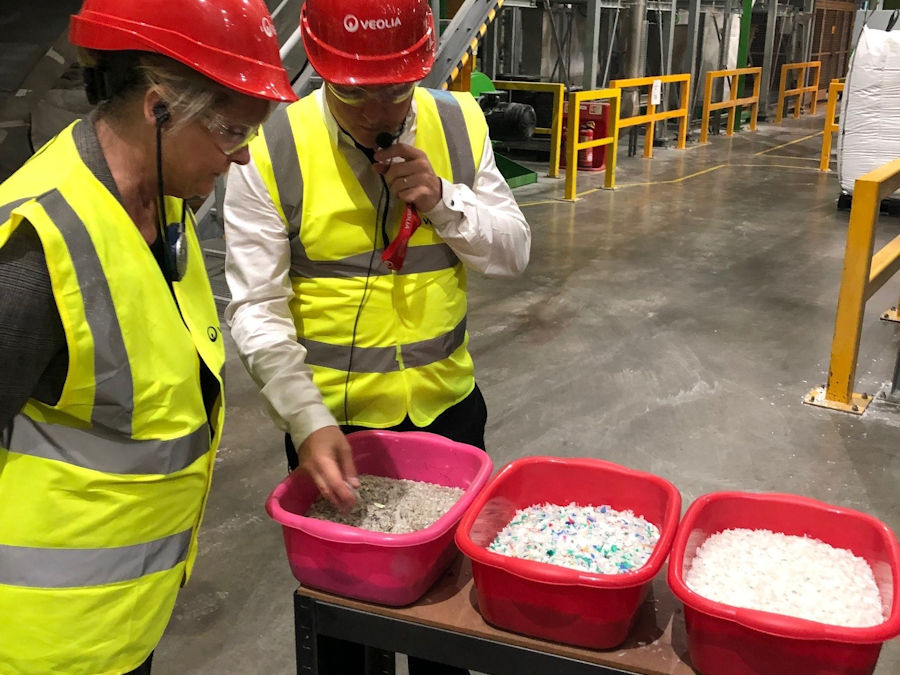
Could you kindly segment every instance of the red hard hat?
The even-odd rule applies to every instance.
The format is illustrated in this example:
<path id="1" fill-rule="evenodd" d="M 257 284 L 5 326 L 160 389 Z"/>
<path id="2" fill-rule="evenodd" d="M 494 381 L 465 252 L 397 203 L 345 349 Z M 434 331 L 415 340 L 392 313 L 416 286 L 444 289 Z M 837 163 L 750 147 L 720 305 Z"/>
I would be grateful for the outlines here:
<path id="1" fill-rule="evenodd" d="M 85 0 L 79 13 L 71 18 L 70 40 L 74 45 L 97 50 L 138 50 L 162 54 L 177 60 L 230 89 L 252 96 L 271 100 L 290 101 L 297 99 L 282 64 L 276 32 L 270 14 L 262 0 Z"/>
<path id="2" fill-rule="evenodd" d="M 300 24 L 304 48 L 312 66 L 324 80 L 337 84 L 359 85 L 404 83 L 423 79 L 430 71 L 434 61 L 436 44 L 433 18 L 429 2 L 424 0 L 306 0 L 301 10 Z"/>

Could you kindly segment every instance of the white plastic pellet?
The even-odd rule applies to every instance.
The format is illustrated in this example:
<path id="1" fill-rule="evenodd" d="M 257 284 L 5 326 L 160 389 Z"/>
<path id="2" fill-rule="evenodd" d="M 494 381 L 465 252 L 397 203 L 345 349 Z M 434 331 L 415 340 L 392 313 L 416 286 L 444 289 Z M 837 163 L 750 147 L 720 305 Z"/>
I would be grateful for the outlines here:
<path id="1" fill-rule="evenodd" d="M 816 539 L 777 533 L 767 530 L 729 529 L 709 536 L 698 549 L 685 575 L 685 582 L 690 589 L 708 599 L 728 605 L 777 613 L 793 617 L 844 627 L 864 627 L 878 625 L 884 621 L 883 609 L 879 591 L 868 563 L 848 550 L 835 548 Z"/>

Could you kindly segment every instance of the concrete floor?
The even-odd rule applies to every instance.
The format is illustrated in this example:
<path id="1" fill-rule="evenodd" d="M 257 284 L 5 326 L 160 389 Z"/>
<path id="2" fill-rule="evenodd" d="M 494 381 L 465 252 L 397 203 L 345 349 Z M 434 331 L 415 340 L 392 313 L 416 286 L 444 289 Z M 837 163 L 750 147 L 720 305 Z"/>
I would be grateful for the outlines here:
<path id="1" fill-rule="evenodd" d="M 900 408 L 878 400 L 862 418 L 801 405 L 802 395 L 826 378 L 848 214 L 834 209 L 839 189 L 835 174 L 816 171 L 821 134 L 778 148 L 822 129 L 820 116 L 725 137 L 682 151 L 658 148 L 654 160 L 620 157 L 616 191 L 601 191 L 602 175 L 580 174 L 578 202 L 562 202 L 563 181 L 548 178 L 515 191 L 533 230 L 532 262 L 522 278 L 514 280 L 471 279 L 469 326 L 478 379 L 489 406 L 487 444 L 496 468 L 517 457 L 538 454 L 599 457 L 663 476 L 679 487 L 685 508 L 702 493 L 729 489 L 796 493 L 870 513 L 900 532 Z M 283 476 L 282 436 L 269 421 L 258 394 L 229 341 L 227 426 L 200 541 L 201 552 L 192 581 L 184 590 L 153 665 L 156 674 L 290 674 L 294 671 L 291 594 L 296 586 L 285 559 L 280 530 L 264 513 L 264 498 Z M 876 320 L 880 312 L 897 302 L 900 291 L 896 277 L 868 302 L 858 368 L 858 391 L 876 392 L 890 380 L 900 341 L 898 326 Z M 885 645 L 876 674 L 900 673 L 900 639 Z M 900 233 L 900 219 L 882 217 L 876 247 Z"/>

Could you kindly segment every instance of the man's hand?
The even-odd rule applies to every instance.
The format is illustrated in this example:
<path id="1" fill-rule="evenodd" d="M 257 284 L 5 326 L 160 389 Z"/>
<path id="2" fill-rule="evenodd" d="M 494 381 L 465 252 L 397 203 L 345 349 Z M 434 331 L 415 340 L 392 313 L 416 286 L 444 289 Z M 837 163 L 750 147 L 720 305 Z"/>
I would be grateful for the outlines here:
<path id="1" fill-rule="evenodd" d="M 349 510 L 356 501 L 355 491 L 360 485 L 352 457 L 351 446 L 337 426 L 328 426 L 317 430 L 310 434 L 297 449 L 299 458 L 299 468 L 306 472 L 313 480 L 323 497 L 341 510 Z"/>
<path id="2" fill-rule="evenodd" d="M 434 208 L 442 197 L 442 183 L 435 173 L 427 156 L 422 150 L 408 144 L 396 143 L 386 148 L 378 150 L 374 156 L 376 161 L 375 170 L 384 175 L 391 194 L 405 202 L 414 205 L 419 212 L 427 212 Z"/>

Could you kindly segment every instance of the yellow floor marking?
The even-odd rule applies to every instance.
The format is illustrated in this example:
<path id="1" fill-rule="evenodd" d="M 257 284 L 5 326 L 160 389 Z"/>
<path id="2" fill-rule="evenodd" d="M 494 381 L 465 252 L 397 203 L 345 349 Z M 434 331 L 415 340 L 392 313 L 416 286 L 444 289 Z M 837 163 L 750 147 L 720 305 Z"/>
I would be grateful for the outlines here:
<path id="1" fill-rule="evenodd" d="M 627 183 L 621 184 L 617 187 L 627 187 L 646 186 L 664 184 L 675 184 L 720 169 L 730 165 L 728 164 L 720 164 L 676 179 L 672 179 L 638 183 Z"/>
<path id="2" fill-rule="evenodd" d="M 813 171 L 820 173 L 817 167 L 798 166 L 781 164 L 753 164 L 729 163 L 713 166 L 679 178 L 639 183 L 630 183 L 618 184 L 615 189 L 622 189 L 630 187 L 648 186 L 666 184 L 675 184 L 727 167 L 754 168 L 776 168 L 806 171 Z M 569 201 L 561 197 L 520 203 L 518 207 L 522 208 L 540 205 L 555 204 Z M 600 190 L 603 188 L 593 188 L 576 194 L 576 199 Z M 791 158 L 789 159 L 804 159 L 804 158 Z"/>
<path id="3" fill-rule="evenodd" d="M 760 152 L 755 153 L 755 156 L 759 156 L 780 149 L 815 137 L 823 134 L 823 131 L 820 131 L 813 134 L 779 145 Z"/>

